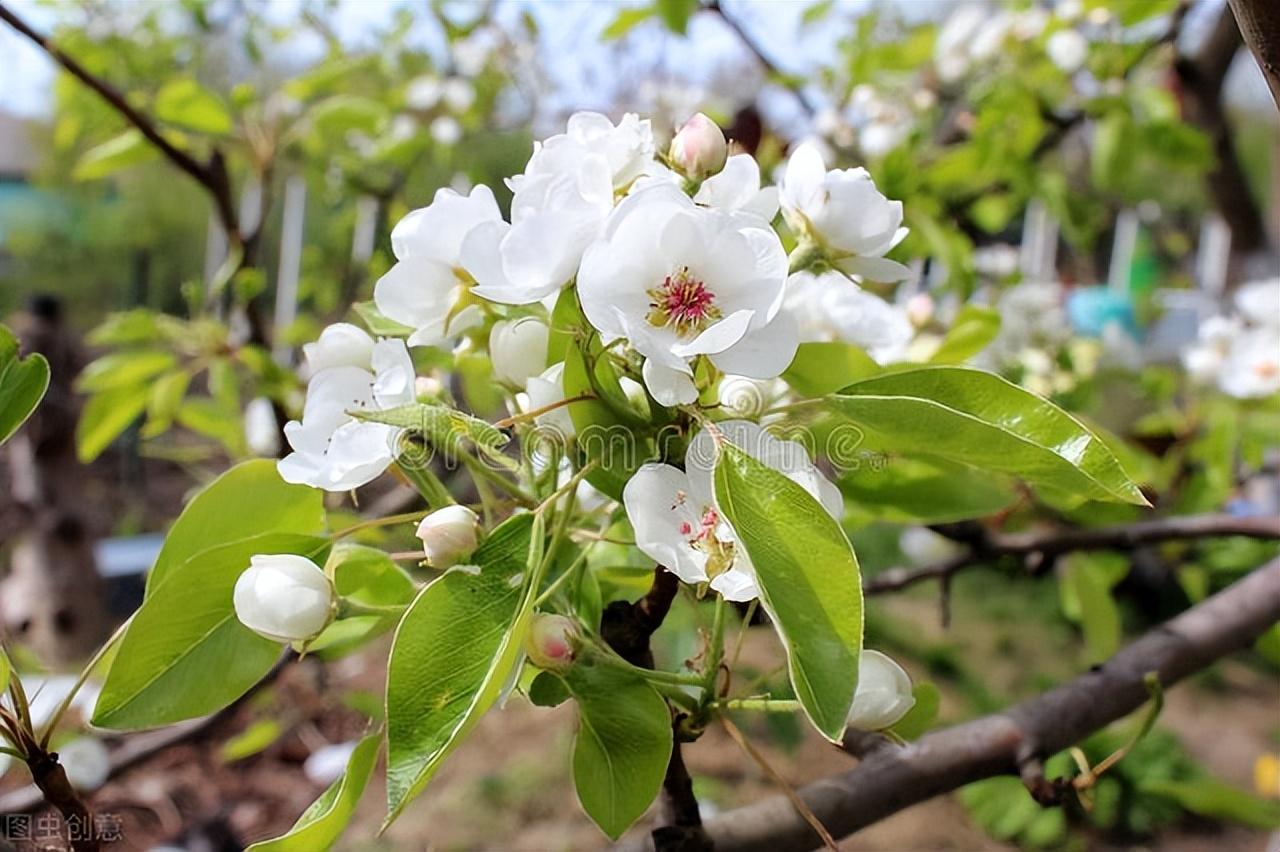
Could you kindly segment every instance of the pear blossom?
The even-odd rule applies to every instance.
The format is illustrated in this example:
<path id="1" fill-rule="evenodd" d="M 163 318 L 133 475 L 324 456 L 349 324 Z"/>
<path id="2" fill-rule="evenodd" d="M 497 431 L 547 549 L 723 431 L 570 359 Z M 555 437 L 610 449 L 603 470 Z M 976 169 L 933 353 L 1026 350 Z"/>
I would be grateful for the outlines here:
<path id="1" fill-rule="evenodd" d="M 1079 70 L 1083 65 L 1088 56 L 1089 45 L 1087 39 L 1077 30 L 1068 28 L 1059 30 L 1050 36 L 1045 45 L 1046 52 L 1051 61 L 1061 70 L 1066 73 L 1071 74 Z"/>
<path id="2" fill-rule="evenodd" d="M 689 178 L 699 180 L 719 172 L 725 165 L 728 154 L 728 147 L 723 133 L 717 124 L 700 111 L 687 121 L 673 137 L 669 151 L 669 159 Z"/>
<path id="3" fill-rule="evenodd" d="M 902 203 L 888 199 L 876 188 L 868 172 L 862 168 L 828 171 L 819 150 L 811 144 L 803 144 L 788 159 L 779 197 L 784 215 L 796 232 L 811 240 L 824 251 L 831 263 L 846 273 L 859 275 L 873 281 L 894 282 L 903 280 L 911 275 L 908 267 L 882 256 L 906 237 L 908 230 L 902 227 Z"/>
<path id="4" fill-rule="evenodd" d="M 280 448 L 280 432 L 272 401 L 265 397 L 256 397 L 246 405 L 244 413 L 244 424 L 245 442 L 250 452 L 260 457 L 276 457 Z"/>
<path id="5" fill-rule="evenodd" d="M 349 323 L 336 323 L 328 326 L 322 330 L 318 340 L 302 345 L 306 366 L 312 375 L 327 368 L 339 366 L 351 366 L 367 368 L 372 359 L 374 344 L 373 338 L 359 327 Z"/>
<path id="6" fill-rule="evenodd" d="M 925 526 L 912 526 L 904 528 L 899 537 L 899 549 L 911 564 L 919 567 L 938 563 L 957 555 L 963 549 L 955 542 Z"/>
<path id="7" fill-rule="evenodd" d="M 280 474 L 288 483 L 305 484 L 331 491 L 347 491 L 365 484 L 382 474 L 395 458 L 400 430 L 389 425 L 359 421 L 348 412 L 355 410 L 383 410 L 414 402 L 416 382 L 413 365 L 403 340 L 383 340 L 370 344 L 368 360 L 357 364 L 340 364 L 315 371 L 308 386 L 302 419 L 285 424 L 285 436 L 293 451 L 276 465 Z M 307 350 L 308 358 L 316 352 L 319 363 L 334 363 L 338 332 L 322 337 L 319 347 Z M 362 342 L 347 330 L 343 330 L 343 351 L 352 358 L 364 351 Z"/>
<path id="8" fill-rule="evenodd" d="M 466 268 L 478 283 L 475 294 L 505 304 L 531 304 L 552 295 L 575 276 L 585 248 L 597 237 L 614 206 L 614 199 L 654 165 L 654 145 L 650 123 L 629 113 L 615 126 L 605 115 L 581 111 L 570 117 L 566 132 L 538 143 L 524 173 L 507 180 L 514 194 L 511 207 L 511 223 L 492 221 L 468 235 L 461 248 Z"/>
<path id="9" fill-rule="evenodd" d="M 525 650 L 530 663 L 542 669 L 563 673 L 572 665 L 582 638 L 581 629 L 574 620 L 563 615 L 539 614 L 533 620 L 525 641 Z"/>
<path id="10" fill-rule="evenodd" d="M 1280 277 L 1250 282 L 1241 285 L 1234 296 L 1235 308 L 1246 321 L 1255 326 L 1280 329 Z"/>
<path id="11" fill-rule="evenodd" d="M 756 216 L 766 223 L 771 222 L 778 212 L 779 204 L 777 187 L 761 187 L 761 177 L 758 162 L 750 154 L 736 154 L 729 157 L 720 171 L 703 181 L 693 198 L 696 203 L 728 212 L 738 211 Z"/>
<path id="12" fill-rule="evenodd" d="M 283 643 L 304 642 L 317 636 L 332 619 L 336 600 L 332 582 L 316 564 L 303 556 L 292 554 L 252 555 L 248 569 L 237 580 L 233 594 L 234 609 L 238 620 L 249 629 L 270 640 Z"/>
<path id="13" fill-rule="evenodd" d="M 943 24 L 935 38 L 934 61 L 939 77 L 945 82 L 956 82 L 968 72 L 972 61 L 970 47 L 988 18 L 987 10 L 976 4 L 968 4 L 955 9 Z"/>
<path id="14" fill-rule="evenodd" d="M 374 300 L 378 310 L 388 318 L 415 329 L 408 339 L 409 346 L 438 346 L 480 321 L 480 311 L 470 300 L 468 290 L 470 279 L 462 264 L 463 247 L 468 235 L 482 226 L 500 223 L 501 218 L 492 190 L 480 184 L 464 196 L 450 188 L 439 188 L 429 206 L 411 212 L 394 227 L 391 237 L 393 251 L 398 261 L 375 285 Z"/>
<path id="15" fill-rule="evenodd" d="M 794 355 L 796 343 L 788 317 L 776 322 L 781 306 L 787 261 L 778 235 L 757 217 L 701 207 L 673 185 L 659 181 L 627 197 L 610 218 L 603 236 L 586 251 L 578 279 L 578 292 L 586 319 L 608 340 L 624 338 L 649 361 L 643 372 L 647 388 L 664 405 L 676 389 L 682 399 L 691 394 L 692 359 L 705 354 L 723 371 L 765 379 L 782 373 Z"/>
<path id="16" fill-rule="evenodd" d="M 447 106 L 455 112 L 464 112 L 472 106 L 476 96 L 474 86 L 467 79 L 459 77 L 451 77 L 442 84 L 442 97 Z"/>
<path id="17" fill-rule="evenodd" d="M 1196 342 L 1185 350 L 1182 355 L 1183 366 L 1193 381 L 1206 384 L 1216 382 L 1224 366 L 1233 341 L 1243 333 L 1243 325 L 1238 319 L 1218 316 L 1205 319 L 1198 329 Z"/>
<path id="18" fill-rule="evenodd" d="M 527 410 L 533 411 L 553 405 L 566 399 L 563 384 L 564 363 L 560 362 L 544 370 L 540 375 L 529 378 L 526 383 Z M 535 424 L 542 429 L 552 431 L 563 441 L 575 436 L 575 428 L 567 406 L 562 406 L 535 416 Z"/>
<path id="19" fill-rule="evenodd" d="M 1267 397 L 1280 392 L 1280 339 L 1275 328 L 1250 330 L 1233 341 L 1227 354 L 1219 378 L 1219 386 L 1226 394 L 1242 399 Z"/>
<path id="20" fill-rule="evenodd" d="M 445 146 L 451 146 L 457 144 L 462 139 L 462 127 L 454 117 L 447 115 L 442 115 L 433 119 L 428 129 L 431 136 L 438 144 Z"/>
<path id="21" fill-rule="evenodd" d="M 473 552 L 478 545 L 479 519 L 475 512 L 465 506 L 454 504 L 435 510 L 422 519 L 417 528 L 416 535 L 422 541 L 425 555 L 429 564 L 435 568 L 442 569 L 450 567 Z"/>
<path id="22" fill-rule="evenodd" d="M 900 665 L 886 655 L 878 651 L 867 649 L 860 653 L 858 683 L 847 721 L 850 727 L 866 731 L 877 731 L 887 729 L 902 719 L 915 704 L 910 677 Z"/>
<path id="23" fill-rule="evenodd" d="M 837 272 L 829 271 L 818 275 L 808 272 L 798 272 L 791 275 L 787 282 L 785 307 L 797 324 L 800 342 L 824 342 L 839 341 L 860 346 L 879 363 L 890 363 L 903 357 L 915 331 L 906 309 L 865 291 Z"/>
<path id="24" fill-rule="evenodd" d="M 714 498 L 713 475 L 716 453 L 715 441 L 705 429 L 691 441 L 685 456 L 685 471 L 663 463 L 646 463 L 635 473 L 624 488 L 623 501 L 640 550 L 689 584 L 706 583 L 730 601 L 748 601 L 759 595 L 754 570 L 745 552 L 736 547 L 734 532 L 721 515 Z M 778 470 L 810 493 L 833 518 L 842 514 L 843 500 L 837 488 L 815 467 L 801 444 L 773 436 L 757 424 L 742 420 L 726 420 L 715 425 L 724 438 L 774 470 Z"/>
<path id="25" fill-rule="evenodd" d="M 516 387 L 523 387 L 528 379 L 541 373 L 546 367 L 549 327 L 536 317 L 521 317 L 513 320 L 500 321 L 494 325 L 489 338 L 489 351 L 495 377 L 499 380 Z"/>

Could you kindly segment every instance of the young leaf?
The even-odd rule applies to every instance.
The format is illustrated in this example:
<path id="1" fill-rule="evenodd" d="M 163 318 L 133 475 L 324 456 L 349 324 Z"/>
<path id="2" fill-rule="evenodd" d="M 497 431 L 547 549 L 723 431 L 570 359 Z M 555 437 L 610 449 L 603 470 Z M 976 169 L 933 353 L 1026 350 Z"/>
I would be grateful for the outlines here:
<path id="1" fill-rule="evenodd" d="M 173 569 L 197 553 L 212 547 L 266 533 L 318 534 L 324 531 L 326 522 L 321 491 L 305 486 L 286 483 L 280 477 L 272 460 L 256 459 L 239 464 L 221 475 L 193 498 L 171 527 L 147 581 L 147 594 L 151 593 Z"/>
<path id="2" fill-rule="evenodd" d="M 958 313 L 955 320 L 939 346 L 929 360 L 937 364 L 956 364 L 965 361 L 985 348 L 999 334 L 1000 324 L 999 313 L 994 309 L 973 305 L 965 305 Z"/>
<path id="3" fill-rule="evenodd" d="M 941 697 L 938 688 L 931 682 L 921 682 L 914 685 L 912 691 L 915 702 L 910 711 L 890 728 L 893 733 L 905 740 L 914 740 L 925 734 L 935 722 L 939 709 Z"/>
<path id="4" fill-rule="evenodd" d="M 883 368 L 862 349 L 854 345 L 841 342 L 810 342 L 801 344 L 794 359 L 783 375 L 784 380 L 800 393 L 810 396 L 819 396 L 833 392 L 856 380 L 881 373 Z"/>
<path id="5" fill-rule="evenodd" d="M 1017 496 L 1010 480 L 942 459 L 904 458 L 887 459 L 881 464 L 871 457 L 848 470 L 837 482 L 850 509 L 845 522 L 865 523 L 873 521 L 924 524 L 953 522 L 992 515 L 1009 505 Z"/>
<path id="6" fill-rule="evenodd" d="M 111 389 L 91 396 L 82 411 L 76 429 L 77 455 L 79 460 L 86 464 L 97 458 L 118 437 L 138 419 L 146 408 L 150 394 L 150 385 L 136 384 Z"/>
<path id="7" fill-rule="evenodd" d="M 232 118 L 226 107 L 219 98 L 191 77 L 170 79 L 157 93 L 154 108 L 156 117 L 162 121 L 199 132 L 215 134 L 228 134 L 232 129 Z"/>
<path id="8" fill-rule="evenodd" d="M 0 444 L 6 442 L 28 418 L 43 397 L 49 382 L 49 367 L 45 358 L 37 353 L 24 358 L 18 358 L 18 344 L 10 329 L 0 325 Z"/>
<path id="9" fill-rule="evenodd" d="M 576 440 L 583 453 L 598 464 L 587 475 L 587 482 L 615 499 L 621 500 L 623 488 L 643 459 L 649 457 L 649 442 L 630 429 L 629 405 L 618 383 L 618 379 L 607 359 L 600 355 L 598 341 L 593 338 L 585 354 L 580 346 L 569 345 L 565 351 L 563 385 L 566 399 L 588 394 L 597 397 L 568 404 L 567 408 L 577 433 Z M 594 366 L 589 366 L 588 356 L 596 359 Z"/>
<path id="10" fill-rule="evenodd" d="M 83 154 L 71 172 L 72 180 L 87 181 L 106 177 L 122 169 L 149 161 L 159 156 L 159 151 L 137 129 L 130 129 L 90 149 Z"/>
<path id="11" fill-rule="evenodd" d="M 447 756 L 493 704 L 519 658 L 534 598 L 527 588 L 527 557 L 530 547 L 532 514 L 516 515 L 494 530 L 473 556 L 474 566 L 456 567 L 424 588 L 406 611 L 397 630 L 388 662 L 386 697 L 388 748 L 387 784 L 388 814 L 384 826 L 394 820 L 409 801 L 423 790 Z"/>
<path id="12" fill-rule="evenodd" d="M 1064 410 L 993 374 L 968 368 L 939 366 L 916 369 L 870 378 L 849 386 L 830 398 L 835 408 L 866 431 L 869 446 L 891 452 L 937 456 L 986 470 L 1008 473 L 1035 484 L 1099 500 L 1147 505 L 1146 500 L 1105 443 Z"/>
<path id="13" fill-rule="evenodd" d="M 176 364 L 176 357 L 170 352 L 162 350 L 130 350 L 106 355 L 88 364 L 75 380 L 76 390 L 82 393 L 94 393 L 150 381 Z"/>
<path id="14" fill-rule="evenodd" d="M 614 841 L 644 813 L 659 793 L 673 746 L 671 715 L 662 697 L 641 676 L 612 666 L 583 659 L 565 674 L 565 682 L 579 708 L 579 726 L 573 754 L 573 774 L 578 796 L 585 812 Z"/>
<path id="15" fill-rule="evenodd" d="M 248 852 L 311 852 L 331 847 L 348 824 L 374 770 L 381 741 L 381 734 L 373 734 L 364 738 L 356 747 L 349 759 L 345 773 L 305 810 L 293 827 L 285 834 L 277 838 L 256 843 L 249 847 Z"/>
<path id="16" fill-rule="evenodd" d="M 863 632 L 863 604 L 860 571 L 854 551 L 840 526 L 807 491 L 784 475 L 768 467 L 730 443 L 721 445 L 714 475 L 716 502 L 755 567 L 761 602 L 772 619 L 787 652 L 792 686 L 808 717 L 826 738 L 839 742 L 856 689 Z"/>
<path id="17" fill-rule="evenodd" d="M 204 550 L 169 572 L 164 582 L 155 585 L 125 631 L 95 707 L 93 725 L 129 730 L 165 725 L 218 711 L 242 695 L 268 672 L 281 654 L 281 646 L 252 632 L 236 618 L 233 602 L 234 585 L 254 554 L 293 553 L 321 561 L 328 546 L 327 538 L 271 533 Z"/>

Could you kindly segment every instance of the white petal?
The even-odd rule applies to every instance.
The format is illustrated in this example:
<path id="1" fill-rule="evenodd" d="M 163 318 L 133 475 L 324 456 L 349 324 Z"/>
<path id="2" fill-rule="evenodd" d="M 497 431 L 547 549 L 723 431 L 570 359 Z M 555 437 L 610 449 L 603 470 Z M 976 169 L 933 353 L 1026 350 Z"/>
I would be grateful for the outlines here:
<path id="1" fill-rule="evenodd" d="M 700 519 L 700 508 L 690 503 L 688 480 L 684 473 L 669 465 L 646 463 L 635 473 L 624 488 L 623 501 L 635 534 L 637 548 L 688 583 L 706 582 L 705 556 L 689 545 L 688 539 L 697 530 Z"/>
<path id="2" fill-rule="evenodd" d="M 761 329 L 749 332 L 737 342 L 724 351 L 711 355 L 712 362 L 724 372 L 759 379 L 773 378 L 785 371 L 794 358 L 798 348 L 799 340 L 795 317 L 784 311 L 778 314 L 773 321 Z"/>
<path id="3" fill-rule="evenodd" d="M 697 399 L 698 392 L 691 376 L 664 366 L 651 359 L 646 359 L 642 369 L 645 386 L 656 401 L 663 406 L 671 406 L 694 403 Z"/>

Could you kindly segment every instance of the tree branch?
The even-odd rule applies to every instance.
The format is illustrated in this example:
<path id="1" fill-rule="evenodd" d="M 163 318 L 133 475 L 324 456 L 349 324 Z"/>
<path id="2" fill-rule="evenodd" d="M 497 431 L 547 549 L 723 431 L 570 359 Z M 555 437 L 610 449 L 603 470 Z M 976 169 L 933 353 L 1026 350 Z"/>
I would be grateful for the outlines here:
<path id="1" fill-rule="evenodd" d="M 794 94 L 806 114 L 812 118 L 819 110 L 800 84 L 798 84 L 765 53 L 762 47 L 737 19 L 726 12 L 721 4 L 720 0 L 712 0 L 703 9 L 718 16 L 773 79 Z"/>
<path id="2" fill-rule="evenodd" d="M 222 155 L 215 151 L 206 165 L 167 140 L 153 121 L 130 104 L 124 94 L 91 72 L 55 45 L 45 36 L 37 32 L 4 4 L 0 2 L 0 19 L 36 45 L 65 70 L 95 92 L 177 167 L 199 183 L 209 192 L 217 208 L 220 219 L 229 235 L 236 239 L 240 239 L 236 210 L 232 202 L 230 182 Z"/>
<path id="3" fill-rule="evenodd" d="M 905 747 L 879 746 L 864 750 L 865 758 L 854 770 L 805 786 L 799 795 L 834 836 L 843 837 L 903 809 L 971 782 L 999 775 L 1015 775 L 1136 710 L 1149 698 L 1144 678 L 1153 672 L 1166 687 L 1245 647 L 1280 620 L 1280 559 L 1276 559 L 1132 643 L 1104 664 L 1047 693 L 999 713 L 932 733 Z M 722 814 L 705 826 L 719 852 L 798 852 L 816 847 L 820 839 L 782 795 Z M 646 849 L 645 843 L 622 846 L 629 850 Z"/>
<path id="4" fill-rule="evenodd" d="M 1229 4 L 1244 40 L 1253 54 L 1266 80 L 1276 104 L 1280 108 L 1280 6 L 1272 0 L 1229 0 Z"/>
<path id="5" fill-rule="evenodd" d="M 1159 542 L 1233 536 L 1263 539 L 1280 539 L 1280 518 L 1262 517 L 1240 517 L 1223 514 L 1162 518 L 1123 525 L 1004 534 L 989 533 L 982 527 L 964 527 L 967 551 L 934 564 L 915 569 L 895 568 L 869 578 L 864 584 L 864 594 L 873 595 L 897 591 L 920 582 L 935 579 L 944 581 L 969 567 L 1002 557 L 1019 557 L 1030 560 L 1033 571 L 1044 571 L 1057 557 L 1071 552 L 1108 549 L 1127 550 Z"/>

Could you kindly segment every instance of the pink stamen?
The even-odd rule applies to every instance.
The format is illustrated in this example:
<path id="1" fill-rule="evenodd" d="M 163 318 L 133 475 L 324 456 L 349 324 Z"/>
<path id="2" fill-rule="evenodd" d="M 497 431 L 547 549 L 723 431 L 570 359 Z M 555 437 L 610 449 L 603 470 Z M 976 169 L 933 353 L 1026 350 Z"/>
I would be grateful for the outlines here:
<path id="1" fill-rule="evenodd" d="M 715 305 L 715 296 L 703 282 L 691 276 L 686 266 L 676 273 L 665 277 L 661 285 L 649 291 L 650 299 L 650 312 L 648 319 L 651 324 L 658 326 L 672 325 L 679 335 L 699 330 L 709 321 L 719 319 L 720 311 Z"/>

